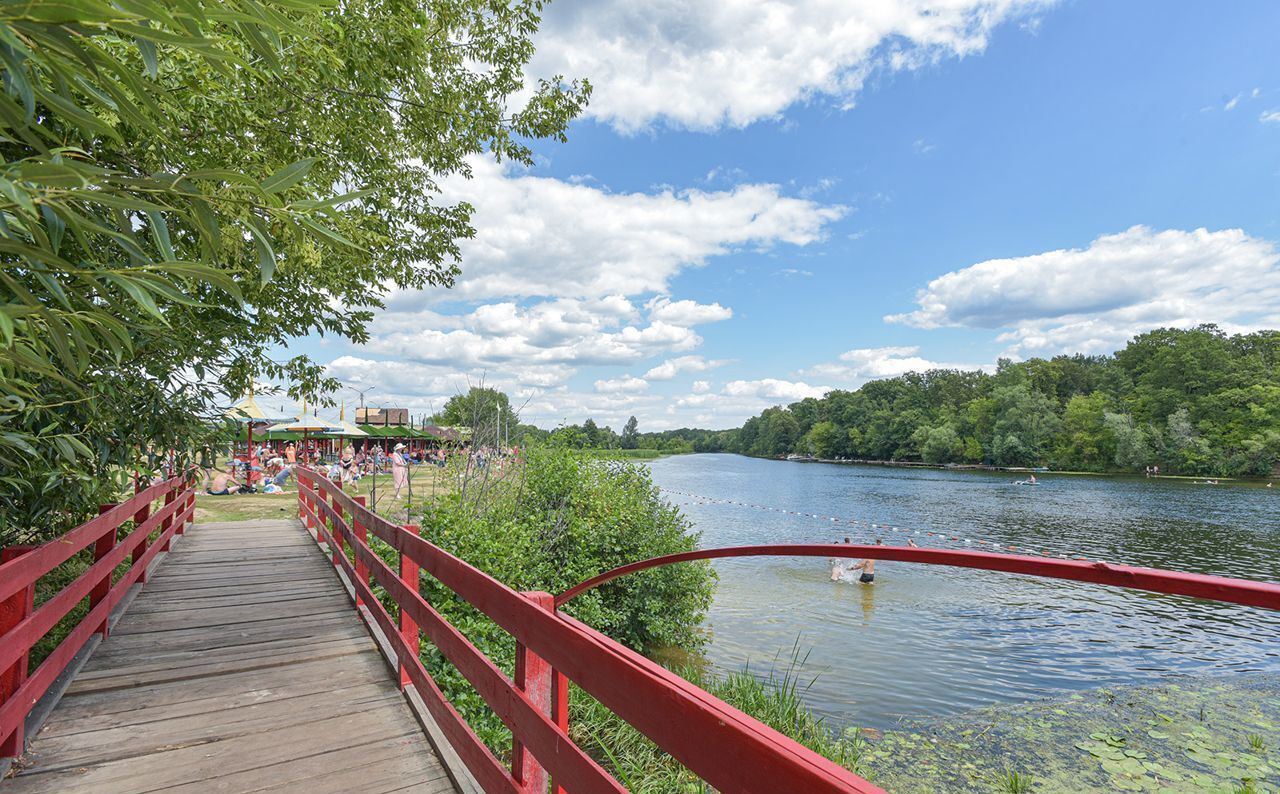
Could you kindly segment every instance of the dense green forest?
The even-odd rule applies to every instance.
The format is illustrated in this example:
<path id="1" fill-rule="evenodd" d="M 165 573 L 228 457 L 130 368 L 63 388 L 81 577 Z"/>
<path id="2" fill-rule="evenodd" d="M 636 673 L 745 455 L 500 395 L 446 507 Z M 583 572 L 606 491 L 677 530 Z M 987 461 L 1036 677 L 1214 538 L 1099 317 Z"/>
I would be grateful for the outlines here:
<path id="1" fill-rule="evenodd" d="M 937 370 L 870 382 L 855 391 L 833 391 L 822 397 L 768 409 L 731 434 L 710 434 L 702 446 L 764 457 L 797 453 L 826 458 L 921 461 L 931 463 L 984 463 L 1003 466 L 1040 466 L 1083 471 L 1138 470 L 1158 464 L 1163 472 L 1198 475 L 1271 475 L 1280 460 L 1280 331 L 1227 335 L 1215 326 L 1205 325 L 1189 330 L 1159 329 L 1138 336 L 1112 356 L 1061 356 L 1015 363 L 1001 359 L 996 372 Z"/>
<path id="2" fill-rule="evenodd" d="M 616 433 L 591 423 L 564 429 L 582 434 L 584 445 L 652 448 L 673 452 L 729 452 L 770 457 L 799 454 L 831 459 L 1036 466 L 1085 471 L 1134 471 L 1158 465 L 1163 473 L 1228 476 L 1273 474 L 1280 463 L 1280 330 L 1228 335 L 1214 325 L 1205 325 L 1189 330 L 1159 329 L 1137 336 L 1113 356 L 1068 355 L 1016 362 L 1001 359 L 994 374 L 979 371 L 935 370 L 869 382 L 855 391 L 835 390 L 823 396 L 767 409 L 735 430 L 678 429 L 656 433 Z"/>

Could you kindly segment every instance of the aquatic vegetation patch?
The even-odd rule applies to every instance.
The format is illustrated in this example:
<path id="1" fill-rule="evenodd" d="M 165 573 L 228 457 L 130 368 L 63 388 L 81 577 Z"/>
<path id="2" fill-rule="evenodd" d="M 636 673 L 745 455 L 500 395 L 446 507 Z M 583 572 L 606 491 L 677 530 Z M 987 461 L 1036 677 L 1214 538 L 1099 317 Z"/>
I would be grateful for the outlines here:
<path id="1" fill-rule="evenodd" d="M 890 792 L 1068 792 L 1097 791 L 1208 792 L 1226 794 L 1280 794 L 1280 675 L 1174 679 L 1162 685 L 1105 688 L 1074 694 L 1061 699 L 981 709 L 951 718 L 905 722 L 898 730 L 860 732 L 867 744 L 860 760 L 876 782 Z"/>

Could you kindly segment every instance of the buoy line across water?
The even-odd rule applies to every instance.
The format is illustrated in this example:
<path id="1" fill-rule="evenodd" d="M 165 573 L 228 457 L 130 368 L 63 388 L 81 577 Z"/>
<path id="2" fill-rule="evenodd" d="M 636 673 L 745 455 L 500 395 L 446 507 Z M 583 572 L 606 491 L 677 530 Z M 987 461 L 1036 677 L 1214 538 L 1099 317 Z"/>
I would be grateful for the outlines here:
<path id="1" fill-rule="evenodd" d="M 693 504 L 710 505 L 726 505 L 809 518 L 834 526 L 848 526 L 900 533 L 916 537 L 927 537 L 942 543 L 952 543 L 962 546 L 976 546 L 985 550 L 1072 560 L 1088 560 L 1087 557 L 1004 544 L 992 540 L 933 530 L 922 530 L 859 519 L 825 515 L 727 499 L 719 499 L 671 488 L 660 487 L 662 491 L 694 500 Z"/>

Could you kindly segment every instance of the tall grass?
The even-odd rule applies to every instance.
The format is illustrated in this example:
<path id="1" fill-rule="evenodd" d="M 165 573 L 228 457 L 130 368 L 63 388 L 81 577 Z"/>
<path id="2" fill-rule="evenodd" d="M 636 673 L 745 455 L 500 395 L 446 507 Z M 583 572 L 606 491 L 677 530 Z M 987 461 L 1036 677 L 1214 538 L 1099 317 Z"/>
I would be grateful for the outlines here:
<path id="1" fill-rule="evenodd" d="M 762 678 L 747 669 L 720 676 L 698 667 L 682 667 L 674 670 L 678 675 L 830 760 L 865 777 L 868 773 L 860 764 L 864 744 L 857 730 L 842 736 L 804 706 L 802 695 L 816 679 L 804 680 L 800 672 L 805 660 L 794 646 L 789 661 L 780 669 L 777 658 Z M 594 699 L 575 689 L 571 710 L 571 738 L 634 792 L 645 794 L 690 794 L 709 790 L 698 777 L 661 749 Z"/>

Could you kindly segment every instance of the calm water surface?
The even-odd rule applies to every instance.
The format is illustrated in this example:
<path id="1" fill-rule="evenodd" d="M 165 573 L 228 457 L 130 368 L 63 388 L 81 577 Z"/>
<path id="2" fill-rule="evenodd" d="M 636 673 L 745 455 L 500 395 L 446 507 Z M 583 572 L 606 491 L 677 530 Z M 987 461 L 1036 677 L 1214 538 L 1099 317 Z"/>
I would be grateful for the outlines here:
<path id="1" fill-rule="evenodd" d="M 821 559 L 750 558 L 715 562 L 720 579 L 708 621 L 712 639 L 706 657 L 720 669 L 768 668 L 777 656 L 784 667 L 795 642 L 809 654 L 804 671 L 818 677 L 806 695 L 811 707 L 839 724 L 887 727 L 903 716 L 946 715 L 985 705 L 1063 694 L 1070 690 L 1125 683 L 1149 683 L 1168 675 L 1280 672 L 1280 613 L 1090 585 L 997 573 L 901 563 L 878 563 L 874 586 L 829 581 L 830 568 Z M 1014 487 L 1011 475 L 767 461 L 728 455 L 688 455 L 656 460 L 650 466 L 657 485 L 713 498 L 934 531 L 1122 563 L 1280 582 L 1280 487 L 1194 485 L 1185 481 L 1044 475 L 1040 487 Z M 905 544 L 905 535 L 726 504 L 707 504 L 668 493 L 695 524 L 704 547 L 763 543 L 854 541 Z"/>

